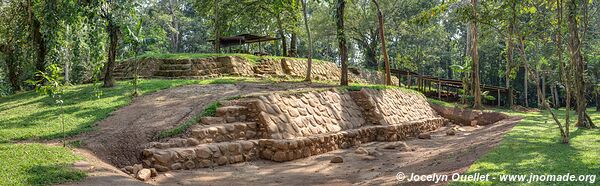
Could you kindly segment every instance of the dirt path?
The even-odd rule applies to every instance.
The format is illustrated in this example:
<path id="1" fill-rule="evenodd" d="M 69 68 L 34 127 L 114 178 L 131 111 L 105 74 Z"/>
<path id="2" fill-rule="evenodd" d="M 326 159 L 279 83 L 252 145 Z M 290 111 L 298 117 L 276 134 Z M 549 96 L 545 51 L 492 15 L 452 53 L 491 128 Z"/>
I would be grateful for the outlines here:
<path id="1" fill-rule="evenodd" d="M 278 163 L 262 160 L 206 169 L 175 171 L 161 174 L 149 183 L 159 185 L 295 185 L 347 185 L 351 184 L 364 185 L 395 185 L 399 183 L 396 179 L 397 172 L 421 174 L 450 174 L 458 172 L 464 172 L 471 164 L 498 144 L 501 140 L 503 135 L 513 127 L 520 119 L 516 118 L 510 118 L 489 126 L 476 128 L 470 127 L 462 127 L 468 131 L 459 132 L 454 136 L 446 136 L 444 127 L 431 134 L 433 138 L 428 140 L 418 139 L 409 140 L 405 143 L 416 151 L 387 150 L 380 147 L 388 143 L 378 142 L 363 144 L 362 147 L 370 151 L 376 151 L 381 154 L 375 156 L 356 154 L 354 148 L 339 150 L 303 159 L 282 163 Z M 342 156 L 345 163 L 333 164 L 329 162 L 333 156 Z M 431 185 L 435 183 L 417 182 L 419 183 L 405 183 L 402 185 Z"/>
<path id="2" fill-rule="evenodd" d="M 465 132 L 458 132 L 455 136 L 447 136 L 445 132 L 446 128 L 442 128 L 433 133 L 431 140 L 413 139 L 405 142 L 415 151 L 386 150 L 380 147 L 386 143 L 378 142 L 363 144 L 362 147 L 372 152 L 376 152 L 376 156 L 358 154 L 354 153 L 356 148 L 344 149 L 290 162 L 278 163 L 262 160 L 206 169 L 175 171 L 160 174 L 147 183 L 140 182 L 118 170 L 114 165 L 118 167 L 138 163 L 137 157 L 140 152 L 156 133 L 178 125 L 194 114 L 200 112 L 204 106 L 216 100 L 242 94 L 280 90 L 300 89 L 308 87 L 327 87 L 326 85 L 294 83 L 262 84 L 243 83 L 234 85 L 191 85 L 163 91 L 137 98 L 130 105 L 113 112 L 112 116 L 98 123 L 97 130 L 77 137 L 83 141 L 86 149 L 75 150 L 86 157 L 86 161 L 76 163 L 73 167 L 88 172 L 89 178 L 72 185 L 143 185 L 147 184 L 164 185 L 280 185 L 284 184 L 295 185 L 315 185 L 334 184 L 341 185 L 356 184 L 363 185 L 398 184 L 395 177 L 398 172 L 421 174 L 449 174 L 465 171 L 472 163 L 499 143 L 503 135 L 517 123 L 520 118 L 511 118 L 488 126 L 476 128 L 464 126 Z M 336 164 L 329 163 L 330 159 L 335 155 L 344 157 L 344 163 Z M 416 185 L 430 184 L 421 182 Z"/>

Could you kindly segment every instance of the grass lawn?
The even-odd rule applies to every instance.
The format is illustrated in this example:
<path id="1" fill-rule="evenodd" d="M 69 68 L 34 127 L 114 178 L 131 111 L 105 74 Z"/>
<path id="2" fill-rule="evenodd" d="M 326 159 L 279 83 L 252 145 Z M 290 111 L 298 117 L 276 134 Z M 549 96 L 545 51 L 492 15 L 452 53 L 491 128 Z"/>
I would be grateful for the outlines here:
<path id="1" fill-rule="evenodd" d="M 60 138 L 62 136 L 60 124 L 59 108 L 54 104 L 51 98 L 29 91 L 6 97 L 0 98 L 0 161 L 0 185 L 45 185 L 82 179 L 85 175 L 83 173 L 71 170 L 67 167 L 79 158 L 68 148 L 50 146 L 36 142 Z M 97 96 L 94 86 L 90 84 L 69 87 L 64 94 L 64 109 L 65 131 L 69 137 L 87 131 L 93 130 L 93 123 L 109 116 L 111 112 L 130 103 L 132 88 L 128 81 L 120 81 L 115 88 L 100 88 L 101 96 Z M 203 80 L 142 80 L 139 86 L 143 95 L 160 90 L 188 84 L 230 84 L 243 81 L 258 81 L 252 78 L 226 77 L 222 78 Z M 33 143 L 13 143 L 25 140 Z"/>
<path id="2" fill-rule="evenodd" d="M 490 177 L 497 177 L 497 180 L 491 180 L 488 182 L 451 182 L 451 185 L 513 185 L 517 184 L 538 185 L 594 185 L 589 182 L 499 182 L 500 176 L 509 174 L 518 175 L 528 175 L 532 174 L 536 175 L 562 175 L 566 174 L 575 175 L 591 175 L 600 176 L 600 129 L 579 129 L 571 127 L 571 135 L 570 144 L 562 144 L 559 132 L 557 127 L 549 113 L 545 112 L 520 113 L 510 111 L 500 110 L 510 115 L 523 117 L 525 118 L 507 134 L 499 145 L 474 163 L 465 174 L 473 174 L 477 173 L 484 174 L 490 173 Z M 589 108 L 588 112 L 595 123 L 600 125 L 600 113 Z M 557 112 L 561 119 L 563 126 L 566 113 L 564 109 Z M 572 124 L 577 119 L 571 113 Z M 594 184 L 598 184 L 600 178 L 597 178 Z"/>
<path id="3" fill-rule="evenodd" d="M 4 143 L 0 145 L 0 168 L 0 185 L 47 185 L 67 182 L 68 181 L 79 180 L 85 178 L 85 173 L 68 168 L 69 165 L 80 158 L 73 154 L 71 150 L 67 148 L 51 146 L 37 143 L 25 144 L 12 144 Z"/>

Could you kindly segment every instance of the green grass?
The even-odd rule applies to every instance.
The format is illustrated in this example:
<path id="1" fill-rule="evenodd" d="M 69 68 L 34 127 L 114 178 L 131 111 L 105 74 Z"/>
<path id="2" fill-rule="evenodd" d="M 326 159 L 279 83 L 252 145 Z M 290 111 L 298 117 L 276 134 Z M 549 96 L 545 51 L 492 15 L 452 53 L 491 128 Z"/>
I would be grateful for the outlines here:
<path id="1" fill-rule="evenodd" d="M 515 174 L 526 175 L 535 174 L 542 175 L 546 174 L 561 175 L 568 173 L 572 175 L 585 175 L 592 174 L 600 177 L 600 129 L 578 129 L 571 126 L 571 135 L 570 144 L 562 144 L 558 129 L 548 112 L 540 112 L 522 113 L 505 110 L 498 110 L 513 116 L 521 116 L 525 118 L 515 126 L 510 132 L 505 135 L 501 143 L 495 148 L 474 163 L 465 174 L 473 174 L 478 173 L 485 174 L 489 173 L 491 177 L 509 174 Z M 547 185 L 592 185 L 588 182 L 534 182 L 530 183 L 516 182 L 501 182 L 497 180 L 491 180 L 488 182 L 451 182 L 451 185 Z M 588 112 L 593 120 L 596 124 L 600 123 L 600 113 L 589 108 Z M 566 110 L 556 111 L 564 125 Z M 577 119 L 571 113 L 571 125 Z M 600 181 L 596 180 L 595 185 Z"/>
<path id="2" fill-rule="evenodd" d="M 202 117 L 215 116 L 217 108 L 221 107 L 221 103 L 219 101 L 215 101 L 207 106 L 200 114 L 195 115 L 191 118 L 182 124 L 176 127 L 161 132 L 154 138 L 157 139 L 161 139 L 175 136 L 180 134 L 184 132 L 190 127 L 198 123 Z"/>
<path id="3" fill-rule="evenodd" d="M 457 106 L 461 107 L 461 105 L 453 104 L 455 103 L 450 103 L 436 99 L 431 98 L 427 98 L 430 103 L 443 106 L 448 107 L 453 107 Z"/>
<path id="4" fill-rule="evenodd" d="M 0 185 L 48 185 L 80 180 L 85 177 L 85 173 L 71 169 L 69 165 L 82 158 L 76 156 L 67 148 L 51 146 L 33 143 L 31 144 L 0 144 Z"/>

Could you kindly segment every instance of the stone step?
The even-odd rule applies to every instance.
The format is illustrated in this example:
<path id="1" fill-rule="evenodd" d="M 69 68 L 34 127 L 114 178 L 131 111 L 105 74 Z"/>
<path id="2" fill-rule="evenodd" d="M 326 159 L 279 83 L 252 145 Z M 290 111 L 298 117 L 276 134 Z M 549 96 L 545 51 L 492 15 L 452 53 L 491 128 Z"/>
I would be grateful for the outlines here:
<path id="1" fill-rule="evenodd" d="M 174 77 L 188 76 L 192 76 L 193 74 L 193 72 L 189 70 L 158 70 L 160 71 L 156 71 L 154 75 L 157 76 Z"/>
<path id="2" fill-rule="evenodd" d="M 412 137 L 416 137 L 420 133 L 432 131 L 442 126 L 445 121 L 445 118 L 430 118 L 432 119 L 419 120 L 396 125 L 374 125 L 332 133 L 307 136 L 290 139 L 263 139 L 259 140 L 259 146 L 260 158 L 280 162 L 290 161 L 324 153 L 338 149 L 344 149 L 364 143 L 375 141 L 384 141 L 388 142 L 405 140 Z"/>
<path id="3" fill-rule="evenodd" d="M 197 139 L 199 143 L 207 143 L 222 142 L 240 140 L 245 140 L 256 139 L 258 135 L 257 124 L 256 122 L 237 122 L 233 123 L 228 123 L 208 125 L 196 125 L 191 128 L 189 137 Z"/>
<path id="4" fill-rule="evenodd" d="M 162 64 L 191 64 L 191 60 L 187 59 L 162 59 Z"/>
<path id="5" fill-rule="evenodd" d="M 200 119 L 200 123 L 206 125 L 210 125 L 226 123 L 226 122 L 225 118 L 221 117 L 203 117 Z"/>
<path id="6" fill-rule="evenodd" d="M 145 166 L 154 168 L 162 172 L 172 170 L 202 168 L 236 163 L 253 160 L 259 158 L 279 162 L 290 161 L 324 153 L 338 149 L 349 148 L 364 143 L 375 141 L 399 141 L 416 136 L 421 133 L 431 131 L 437 129 L 447 120 L 443 118 L 432 118 L 415 121 L 394 125 L 375 125 L 331 133 L 314 135 L 305 137 L 299 137 L 291 139 L 270 139 L 236 140 L 225 142 L 198 144 L 197 140 L 193 138 L 174 138 L 168 141 L 176 145 L 167 146 L 157 145 L 143 151 L 143 161 Z M 197 133 L 200 129 L 194 128 L 191 133 Z M 227 129 L 217 129 L 217 131 L 227 131 Z M 224 124 L 221 126 L 231 125 L 233 124 Z"/>
<path id="7" fill-rule="evenodd" d="M 237 163 L 254 160 L 258 158 L 258 140 L 244 140 L 242 141 L 238 141 L 206 144 L 202 144 L 191 147 L 177 148 L 159 149 L 155 148 L 145 149 L 143 152 L 143 162 L 146 167 L 152 167 L 161 172 L 172 170 L 188 169 L 203 168 Z"/>
<path id="8" fill-rule="evenodd" d="M 245 121 L 248 117 L 248 108 L 245 106 L 231 105 L 233 106 L 226 106 L 217 108 L 215 116 L 216 115 L 217 117 L 221 117 L 225 119 L 225 122 L 229 123 L 241 121 Z"/>
<path id="9" fill-rule="evenodd" d="M 159 70 L 191 70 L 192 66 L 191 64 L 162 64 L 159 66 Z"/>

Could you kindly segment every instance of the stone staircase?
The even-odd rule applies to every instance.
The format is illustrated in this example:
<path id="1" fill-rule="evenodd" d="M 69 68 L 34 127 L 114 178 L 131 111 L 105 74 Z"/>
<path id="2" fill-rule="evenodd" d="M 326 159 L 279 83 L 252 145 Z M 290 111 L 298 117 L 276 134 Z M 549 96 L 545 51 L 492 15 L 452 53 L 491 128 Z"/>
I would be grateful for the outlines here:
<path id="1" fill-rule="evenodd" d="M 253 65 L 253 70 L 255 74 L 270 75 L 277 75 L 277 73 L 276 69 L 271 66 L 270 64 L 266 63 L 261 63 L 254 66 Z"/>
<path id="2" fill-rule="evenodd" d="M 443 125 L 447 120 L 437 115 L 433 109 L 414 105 L 428 105 L 426 99 L 421 96 L 404 96 L 409 99 L 393 102 L 394 104 L 407 105 L 409 109 L 398 109 L 397 113 L 385 112 L 376 108 L 386 108 L 384 99 L 397 99 L 403 96 L 384 96 L 388 94 L 404 94 L 400 92 L 383 92 L 375 90 L 371 91 L 347 92 L 330 91 L 302 93 L 298 95 L 286 95 L 274 93 L 225 102 L 223 107 L 218 108 L 215 117 L 203 117 L 198 124 L 193 126 L 181 137 L 170 139 L 164 142 L 154 142 L 151 147 L 143 151 L 143 165 L 162 172 L 172 170 L 203 168 L 255 160 L 259 158 L 280 162 L 303 158 L 374 141 L 398 141 L 417 136 L 421 133 L 431 131 Z M 399 113 L 407 117 L 391 117 Z"/>
<path id="3" fill-rule="evenodd" d="M 176 78 L 192 76 L 194 75 L 192 69 L 192 62 L 189 60 L 169 60 L 165 59 L 159 66 L 158 71 L 154 72 L 154 76 L 164 78 Z"/>
<path id="4" fill-rule="evenodd" d="M 126 63 L 118 63 L 114 65 L 116 66 L 115 67 L 113 71 L 113 77 L 118 80 L 128 79 L 131 78 L 132 74 L 130 72 L 131 69 L 129 67 Z"/>

